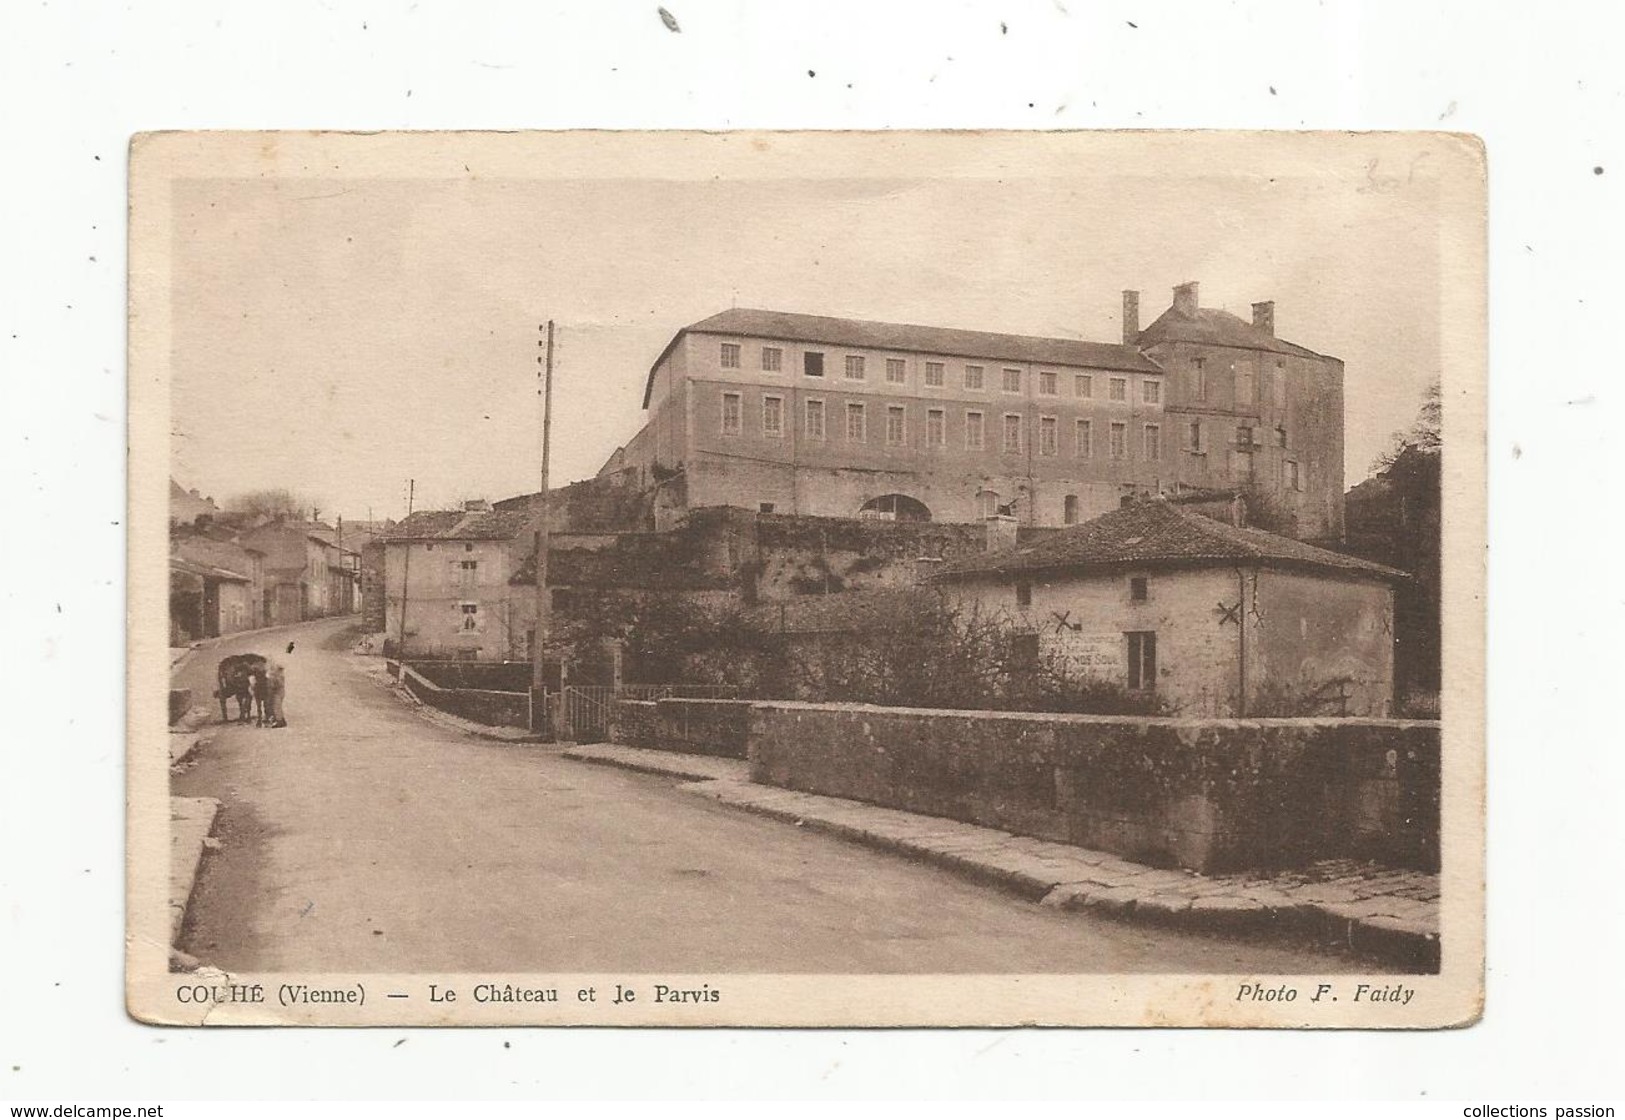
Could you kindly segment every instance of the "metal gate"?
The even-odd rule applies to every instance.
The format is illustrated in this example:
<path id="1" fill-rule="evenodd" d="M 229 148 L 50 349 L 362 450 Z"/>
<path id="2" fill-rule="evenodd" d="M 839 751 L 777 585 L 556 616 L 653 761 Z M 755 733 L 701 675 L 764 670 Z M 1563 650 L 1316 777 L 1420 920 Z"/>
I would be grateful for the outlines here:
<path id="1" fill-rule="evenodd" d="M 582 686 L 566 685 L 559 697 L 559 737 L 577 743 L 607 742 L 612 713 L 617 700 L 655 700 L 669 697 L 723 699 L 737 697 L 737 689 L 730 686 L 686 685 L 623 685 L 618 688 L 614 686 Z"/>
<path id="2" fill-rule="evenodd" d="M 610 717 L 616 691 L 612 686 L 566 686 L 562 691 L 560 699 L 560 718 L 562 726 L 562 738 L 579 743 L 594 743 L 607 741 Z"/>

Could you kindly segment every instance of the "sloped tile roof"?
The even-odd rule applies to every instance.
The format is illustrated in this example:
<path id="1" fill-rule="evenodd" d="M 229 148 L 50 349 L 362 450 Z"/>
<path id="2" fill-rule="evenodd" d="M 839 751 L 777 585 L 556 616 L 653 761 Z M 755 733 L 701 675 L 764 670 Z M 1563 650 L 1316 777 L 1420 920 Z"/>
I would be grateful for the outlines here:
<path id="1" fill-rule="evenodd" d="M 1239 528 L 1169 502 L 1153 500 L 1126 506 L 1032 544 L 973 556 L 946 566 L 933 577 L 942 580 L 1043 570 L 1140 567 L 1197 567 L 1246 565 L 1307 569 L 1390 580 L 1409 578 L 1403 571 L 1310 545 L 1263 530 Z"/>
<path id="2" fill-rule="evenodd" d="M 499 511 L 469 512 L 452 510 L 448 511 L 418 511 L 396 524 L 392 529 L 380 534 L 381 539 L 389 541 L 437 540 L 510 540 L 520 535 L 531 521 L 531 515 L 524 511 Z"/>
<path id="3" fill-rule="evenodd" d="M 1133 346 L 1116 344 L 820 316 L 788 312 L 742 308 L 724 311 L 680 329 L 651 367 L 643 407 L 648 407 L 655 371 L 687 332 L 700 332 L 860 348 L 926 353 L 952 357 L 1058 365 L 1162 374 L 1163 369 Z"/>
<path id="4" fill-rule="evenodd" d="M 252 581 L 248 576 L 227 569 L 178 556 L 170 555 L 169 562 L 171 570 L 178 571 L 205 578 L 232 582 L 251 583 Z"/>
<path id="5" fill-rule="evenodd" d="M 1194 316 L 1186 316 L 1172 306 L 1139 334 L 1137 344 L 1143 347 L 1166 342 L 1192 342 L 1318 358 L 1326 356 L 1277 337 L 1256 327 L 1252 323 L 1224 310 L 1212 308 L 1199 308 Z"/>

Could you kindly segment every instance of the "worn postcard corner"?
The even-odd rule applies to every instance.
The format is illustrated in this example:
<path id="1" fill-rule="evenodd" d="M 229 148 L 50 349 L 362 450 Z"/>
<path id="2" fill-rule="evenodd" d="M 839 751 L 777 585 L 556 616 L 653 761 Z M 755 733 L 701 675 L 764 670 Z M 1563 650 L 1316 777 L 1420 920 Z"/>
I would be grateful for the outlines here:
<path id="1" fill-rule="evenodd" d="M 1110 1025 L 1437 1028 L 1472 1024 L 1483 1011 L 1485 182 L 1480 140 L 1449 133 L 264 133 L 144 133 L 131 140 L 128 1009 L 150 1024 L 832 1026 Z"/>

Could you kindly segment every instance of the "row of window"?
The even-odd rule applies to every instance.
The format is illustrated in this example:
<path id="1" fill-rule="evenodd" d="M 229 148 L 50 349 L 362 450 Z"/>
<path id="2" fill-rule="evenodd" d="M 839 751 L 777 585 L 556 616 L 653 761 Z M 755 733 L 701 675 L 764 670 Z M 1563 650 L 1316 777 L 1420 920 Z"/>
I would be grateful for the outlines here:
<path id="1" fill-rule="evenodd" d="M 862 402 L 846 402 L 842 419 L 845 438 L 850 442 L 868 442 L 869 405 Z M 825 400 L 811 397 L 804 401 L 803 433 L 807 439 L 827 440 L 829 421 Z M 1004 413 L 997 431 L 1000 451 L 1019 455 L 1024 447 L 1024 419 L 1021 414 Z M 981 411 L 965 410 L 963 422 L 963 448 L 979 452 L 988 448 L 987 418 Z M 783 437 L 785 430 L 784 398 L 768 395 L 762 397 L 761 430 L 764 437 Z M 891 404 L 884 411 L 884 438 L 886 445 L 901 446 L 908 442 L 907 408 Z M 722 398 L 722 432 L 726 435 L 741 435 L 743 430 L 743 399 L 741 393 L 723 393 Z M 1054 456 L 1060 454 L 1060 423 L 1056 417 L 1039 416 L 1036 448 L 1039 455 Z M 933 407 L 926 412 L 924 443 L 927 448 L 941 448 L 947 445 L 947 410 Z M 1095 426 L 1091 420 L 1081 419 L 1074 421 L 1072 451 L 1078 459 L 1094 456 Z M 1128 423 L 1112 421 L 1107 428 L 1109 456 L 1115 459 L 1128 458 Z M 1156 460 L 1162 457 L 1161 424 L 1142 425 L 1143 459 Z"/>
<path id="2" fill-rule="evenodd" d="M 1257 404 L 1259 397 L 1259 383 L 1254 371 L 1243 364 L 1236 369 L 1236 399 L 1239 404 Z M 1205 357 L 1193 357 L 1190 362 L 1190 381 L 1191 399 L 1200 402 L 1208 401 L 1208 378 Z M 1284 360 L 1277 359 L 1270 377 L 1271 402 L 1275 408 L 1280 409 L 1286 407 L 1286 373 Z"/>
<path id="3" fill-rule="evenodd" d="M 962 366 L 962 385 L 965 390 L 980 391 L 986 389 L 986 367 L 977 363 Z M 884 362 L 884 382 L 891 385 L 907 384 L 907 361 L 900 358 L 886 358 Z M 924 361 L 923 382 L 926 387 L 946 387 L 947 363 L 940 361 Z M 868 363 L 865 356 L 848 354 L 844 360 L 844 376 L 848 381 L 865 381 L 868 377 Z M 1041 396 L 1061 396 L 1061 375 L 1055 371 L 1038 371 L 1036 392 Z M 1023 393 L 1023 370 L 1015 367 L 1000 367 L 1000 391 L 1016 394 Z M 1107 377 L 1106 400 L 1126 403 L 1129 399 L 1129 379 L 1125 377 Z M 1142 378 L 1138 384 L 1142 404 L 1161 404 L 1161 378 Z M 1075 373 L 1072 377 L 1072 395 L 1081 399 L 1094 399 L 1095 375 Z M 781 348 L 766 346 L 761 348 L 761 369 L 765 372 L 783 372 L 783 352 Z M 824 353 L 806 350 L 803 355 L 803 373 L 809 377 L 824 377 Z M 725 369 L 741 369 L 742 347 L 737 343 L 721 343 L 721 366 Z"/>

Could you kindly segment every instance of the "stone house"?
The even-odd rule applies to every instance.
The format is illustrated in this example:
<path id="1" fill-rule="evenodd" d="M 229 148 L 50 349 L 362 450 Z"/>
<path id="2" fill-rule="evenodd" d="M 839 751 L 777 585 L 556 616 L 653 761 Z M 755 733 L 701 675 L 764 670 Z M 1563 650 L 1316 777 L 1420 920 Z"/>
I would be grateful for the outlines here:
<path id="1" fill-rule="evenodd" d="M 428 659 L 508 660 L 524 656 L 529 645 L 522 624 L 514 616 L 510 581 L 525 558 L 533 553 L 540 519 L 528 509 L 495 511 L 484 501 L 467 503 L 463 510 L 421 511 L 411 514 L 382 535 L 383 620 L 387 646 L 402 655 Z"/>
<path id="2" fill-rule="evenodd" d="M 1232 490 L 1273 511 L 1273 523 L 1302 538 L 1336 538 L 1342 530 L 1343 363 L 1274 336 L 1274 303 L 1255 303 L 1251 321 L 1199 305 L 1196 283 L 1176 287 L 1170 308 L 1142 332 L 1139 327 L 1139 294 L 1124 292 L 1123 342 L 1104 343 L 741 309 L 729 310 L 679 329 L 649 370 L 644 399 L 646 425 L 606 461 L 599 478 L 627 479 L 651 495 L 652 515 L 660 528 L 681 510 L 723 505 L 770 513 L 911 521 L 970 522 L 1004 512 L 1024 526 L 1073 525 L 1115 508 L 1127 498 L 1192 490 Z"/>
<path id="3" fill-rule="evenodd" d="M 283 625 L 355 610 L 353 593 L 345 595 L 346 585 L 353 586 L 356 574 L 332 539 L 333 528 L 321 522 L 274 520 L 239 535 L 239 542 L 264 554 L 264 584 L 261 614 L 265 625 Z"/>
<path id="4" fill-rule="evenodd" d="M 1134 503 L 1039 541 L 949 563 L 933 578 L 965 607 L 1007 618 L 1035 638 L 1038 652 L 1067 674 L 1109 682 L 1134 691 L 1154 692 L 1179 714 L 1195 716 L 1332 715 L 1388 716 L 1394 701 L 1394 589 L 1409 577 L 1393 568 L 1321 549 L 1281 535 L 1229 524 L 1169 501 L 1151 500 Z"/>
<path id="5" fill-rule="evenodd" d="M 185 562 L 183 568 L 192 578 L 181 592 L 183 596 L 194 590 L 203 595 L 196 608 L 189 605 L 182 609 L 189 617 L 198 617 L 195 612 L 201 610 L 201 622 L 192 630 L 194 637 L 212 637 L 263 627 L 264 553 L 236 542 L 229 531 L 217 528 L 188 531 L 177 529 L 171 533 L 171 557 Z M 211 591 L 207 585 L 211 579 L 220 585 Z M 195 579 L 202 579 L 205 583 L 193 585 Z"/>

